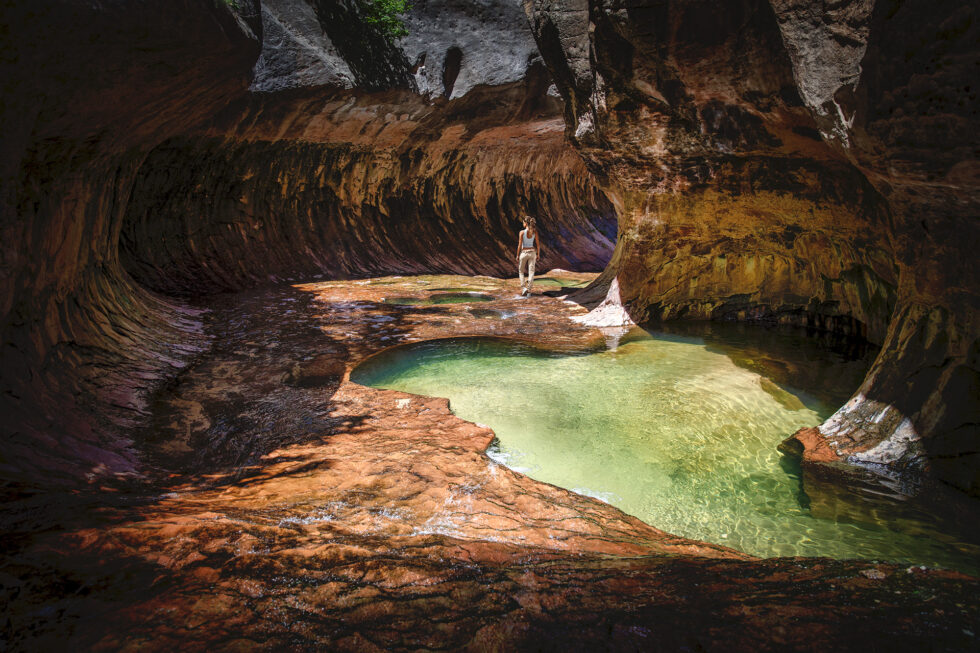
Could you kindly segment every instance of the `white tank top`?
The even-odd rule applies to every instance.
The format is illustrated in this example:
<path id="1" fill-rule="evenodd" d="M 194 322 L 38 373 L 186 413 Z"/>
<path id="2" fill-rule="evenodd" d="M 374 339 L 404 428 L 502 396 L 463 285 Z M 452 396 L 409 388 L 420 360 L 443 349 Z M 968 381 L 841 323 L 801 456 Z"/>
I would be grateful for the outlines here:
<path id="1" fill-rule="evenodd" d="M 527 237 L 527 230 L 522 231 L 522 248 L 534 248 L 534 242 L 535 236 Z"/>

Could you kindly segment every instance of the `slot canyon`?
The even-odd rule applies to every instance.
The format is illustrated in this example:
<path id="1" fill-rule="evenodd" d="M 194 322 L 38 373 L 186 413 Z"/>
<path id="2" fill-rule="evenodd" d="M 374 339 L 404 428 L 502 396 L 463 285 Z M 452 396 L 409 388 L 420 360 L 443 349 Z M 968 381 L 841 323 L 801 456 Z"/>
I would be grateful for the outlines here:
<path id="1" fill-rule="evenodd" d="M 3 495 L 0 648 L 7 650 L 652 650 L 679 651 L 975 650 L 980 629 L 980 152 L 978 7 L 962 0 L 418 0 L 409 6 L 369 0 L 5 0 L 0 1 L 0 481 Z M 541 402 L 558 407 L 543 431 L 586 421 L 566 410 L 621 405 L 627 431 L 641 419 L 679 430 L 663 405 L 705 423 L 717 404 L 711 436 L 769 428 L 751 458 L 771 465 L 775 486 L 754 471 L 710 491 L 759 502 L 777 486 L 804 529 L 776 539 L 777 509 L 722 524 L 682 514 L 683 533 L 655 517 L 670 488 L 722 473 L 704 449 L 637 462 L 640 475 L 674 465 L 643 497 L 643 514 L 589 486 L 551 479 L 543 465 L 520 467 L 505 425 L 466 414 L 464 399 L 382 387 L 383 364 L 417 375 L 471 360 L 457 373 L 495 410 L 551 379 Z M 530 296 L 522 296 L 514 250 L 524 215 L 534 216 L 541 252 Z M 836 529 L 823 536 L 909 542 L 909 551 L 819 541 L 808 520 Z M 681 356 L 662 375 L 636 381 L 665 356 Z M 756 406 L 771 407 L 772 423 L 754 419 Z M 622 468 L 623 487 L 647 485 Z M 553 450 L 572 445 L 571 435 L 545 443 Z"/>

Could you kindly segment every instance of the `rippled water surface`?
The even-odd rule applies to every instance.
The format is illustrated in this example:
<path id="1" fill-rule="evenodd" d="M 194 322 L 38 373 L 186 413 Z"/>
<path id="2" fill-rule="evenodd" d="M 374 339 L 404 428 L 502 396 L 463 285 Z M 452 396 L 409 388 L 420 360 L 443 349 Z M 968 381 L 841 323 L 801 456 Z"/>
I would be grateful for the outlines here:
<path id="1" fill-rule="evenodd" d="M 485 339 L 448 340 L 405 346 L 372 358 L 353 372 L 352 380 L 368 385 L 451 399 L 452 410 L 462 418 L 492 427 L 499 439 L 488 453 L 494 458 L 537 479 L 603 499 L 657 527 L 676 534 L 726 545 L 759 556 L 821 556 L 875 559 L 959 568 L 977 573 L 977 549 L 936 524 L 933 518 L 898 504 L 863 508 L 829 506 L 826 497 L 814 501 L 802 490 L 800 470 L 778 452 L 775 445 L 799 428 L 816 425 L 832 413 L 856 389 L 870 361 L 870 354 L 814 342 L 798 334 L 714 328 L 710 334 L 652 334 L 638 330 L 610 341 L 610 349 L 581 355 L 554 355 L 519 344 Z"/>

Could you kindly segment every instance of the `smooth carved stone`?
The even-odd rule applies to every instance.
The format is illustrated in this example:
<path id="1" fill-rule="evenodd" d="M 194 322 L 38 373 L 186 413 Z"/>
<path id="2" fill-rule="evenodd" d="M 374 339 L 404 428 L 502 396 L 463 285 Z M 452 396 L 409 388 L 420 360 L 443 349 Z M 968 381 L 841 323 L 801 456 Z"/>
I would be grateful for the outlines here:
<path id="1" fill-rule="evenodd" d="M 403 50 L 367 37 L 355 2 L 271 2 L 207 0 L 99 5 L 72 0 L 43 7 L 7 4 L 0 10 L 4 31 L 2 133 L 0 159 L 2 360 L 0 466 L 5 482 L 75 485 L 142 473 L 141 455 L 131 432 L 148 426 L 150 396 L 208 346 L 199 311 L 145 290 L 191 295 L 296 279 L 439 270 L 500 274 L 509 269 L 521 212 L 546 212 L 556 217 L 542 228 L 553 244 L 541 264 L 599 270 L 607 261 L 615 240 L 615 209 L 563 138 L 559 103 L 547 93 L 548 75 L 533 59 L 530 33 L 514 3 L 444 3 L 419 8 L 409 19 L 418 34 L 440 34 L 447 45 L 453 37 L 452 17 L 492 16 L 495 27 L 507 31 L 507 56 L 478 61 L 504 42 L 469 30 L 452 102 L 432 101 L 414 92 Z"/>
<path id="2" fill-rule="evenodd" d="M 332 130 L 327 143 L 217 139 L 173 139 L 152 152 L 141 169 L 121 233 L 123 263 L 137 280 L 158 291 L 185 294 L 234 289 L 279 280 L 326 277 L 362 277 L 370 273 L 421 273 L 432 270 L 471 274 L 506 274 L 512 271 L 520 214 L 541 214 L 542 266 L 599 270 L 609 258 L 615 241 L 615 210 L 576 155 L 563 141 L 560 120 L 538 120 L 511 126 L 489 124 L 477 133 L 446 130 L 438 141 L 396 146 L 401 139 L 414 137 L 435 114 L 407 118 L 392 125 L 387 112 L 371 105 L 363 128 L 376 135 L 371 144 L 338 143 Z M 343 130 L 348 103 L 337 101 L 321 109 L 317 122 L 326 132 L 335 120 Z M 550 216 L 533 208 L 550 206 Z M 399 130 L 389 136 L 373 129 Z"/>
<path id="3" fill-rule="evenodd" d="M 449 47 L 434 80 L 453 101 L 422 99 L 405 52 L 365 32 L 353 2 L 312 1 L 322 41 L 306 8 L 270 1 L 263 16 L 254 1 L 65 2 L 3 4 L 0 121 L 0 300 L 2 359 L 0 463 L 5 498 L 4 642 L 16 649 L 62 647 L 68 634 L 83 648 L 333 648 L 513 648 L 572 647 L 775 649 L 968 648 L 974 644 L 976 581 L 949 573 L 852 562 L 740 560 L 732 551 L 666 535 L 598 502 L 491 467 L 481 453 L 491 433 L 453 417 L 444 401 L 369 390 L 337 378 L 338 366 L 405 340 L 455 333 L 457 319 L 475 334 L 514 333 L 507 323 L 453 305 L 358 312 L 387 294 L 338 290 L 322 336 L 332 340 L 326 359 L 302 350 L 304 333 L 289 337 L 296 348 L 280 353 L 263 341 L 216 337 L 214 316 L 145 289 L 194 295 L 316 274 L 510 270 L 516 216 L 529 209 L 553 216 L 549 264 L 601 268 L 618 237 L 610 267 L 581 300 L 600 301 L 617 278 L 624 304 L 643 316 L 723 317 L 804 323 L 866 335 L 886 346 L 863 388 L 822 430 L 848 454 L 899 466 L 927 461 L 940 477 L 965 489 L 977 488 L 976 181 L 973 85 L 977 20 L 965 4 L 877 3 L 867 23 L 859 1 L 804 12 L 796 2 L 528 3 L 550 79 L 531 58 L 521 76 L 522 35 L 507 34 L 506 83 L 473 57 L 475 37 Z M 547 305 L 524 322 L 525 337 L 574 350 L 606 336 L 568 323 L 568 307 Z M 819 111 L 839 72 L 843 86 L 832 95 L 848 140 L 822 141 Z M 836 66 L 862 47 L 861 78 Z M 285 305 L 273 317 L 288 328 L 302 324 Z M 500 316 L 520 313 L 520 302 L 500 299 Z M 800 92 L 822 55 L 831 65 Z M 491 5 L 445 5 L 470 17 Z M 794 34 L 814 37 L 793 53 Z M 498 24 L 516 26 L 508 4 Z M 585 160 L 560 139 L 565 129 Z M 360 87 L 347 93 L 347 71 Z"/>
<path id="4" fill-rule="evenodd" d="M 779 450 L 786 454 L 801 458 L 804 462 L 837 462 L 843 460 L 829 444 L 827 440 L 817 427 L 802 428 L 785 440 L 779 446 Z"/>

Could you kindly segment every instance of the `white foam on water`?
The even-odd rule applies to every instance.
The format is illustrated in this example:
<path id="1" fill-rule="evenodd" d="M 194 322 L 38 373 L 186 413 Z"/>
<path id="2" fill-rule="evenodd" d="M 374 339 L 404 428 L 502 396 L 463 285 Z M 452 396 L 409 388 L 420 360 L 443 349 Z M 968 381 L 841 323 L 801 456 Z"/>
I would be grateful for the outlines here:
<path id="1" fill-rule="evenodd" d="M 607 492 L 594 491 L 587 488 L 580 487 L 571 488 L 571 491 L 581 495 L 587 496 L 607 503 L 615 503 L 616 500 L 622 500 L 615 493 Z"/>

